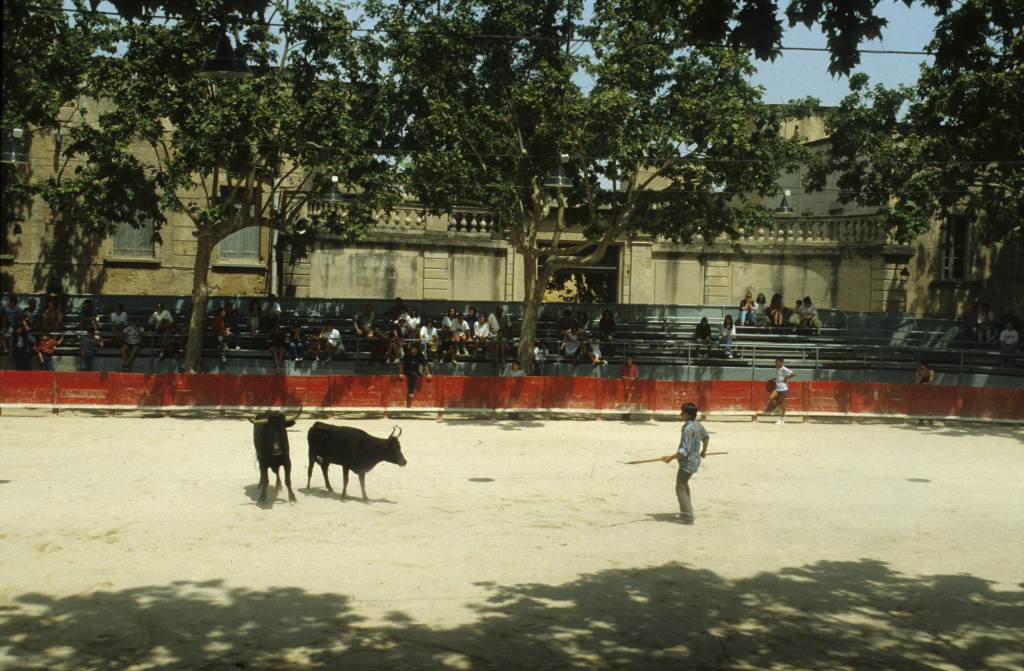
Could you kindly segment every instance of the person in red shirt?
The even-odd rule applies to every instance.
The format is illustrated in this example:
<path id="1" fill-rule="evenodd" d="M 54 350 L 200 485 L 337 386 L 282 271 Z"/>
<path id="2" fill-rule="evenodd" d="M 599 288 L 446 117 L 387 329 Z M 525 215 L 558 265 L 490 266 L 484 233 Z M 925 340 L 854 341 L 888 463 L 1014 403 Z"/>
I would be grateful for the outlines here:
<path id="1" fill-rule="evenodd" d="M 639 376 L 638 368 L 633 361 L 632 357 L 627 357 L 625 362 L 621 368 L 620 373 L 620 377 L 624 380 L 631 381 L 635 381 Z"/>
<path id="2" fill-rule="evenodd" d="M 63 338 L 54 338 L 47 332 L 41 338 L 37 347 L 37 355 L 44 370 L 54 371 L 54 357 L 57 346 L 63 342 Z"/>

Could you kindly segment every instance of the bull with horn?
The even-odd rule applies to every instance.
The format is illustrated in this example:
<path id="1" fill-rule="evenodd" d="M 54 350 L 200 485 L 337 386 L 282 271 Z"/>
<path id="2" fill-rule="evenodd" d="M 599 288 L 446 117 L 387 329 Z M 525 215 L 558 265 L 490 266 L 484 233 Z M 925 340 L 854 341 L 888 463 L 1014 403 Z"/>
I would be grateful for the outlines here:
<path id="1" fill-rule="evenodd" d="M 280 470 L 283 466 L 290 502 L 296 502 L 296 497 L 292 488 L 290 451 L 286 428 L 293 427 L 303 411 L 301 406 L 296 414 L 290 417 L 279 411 L 267 411 L 248 420 L 253 424 L 253 437 L 260 474 L 260 492 L 259 503 L 265 503 L 269 481 L 269 471 L 273 470 L 276 477 L 276 489 L 279 493 L 281 486 L 281 477 Z"/>

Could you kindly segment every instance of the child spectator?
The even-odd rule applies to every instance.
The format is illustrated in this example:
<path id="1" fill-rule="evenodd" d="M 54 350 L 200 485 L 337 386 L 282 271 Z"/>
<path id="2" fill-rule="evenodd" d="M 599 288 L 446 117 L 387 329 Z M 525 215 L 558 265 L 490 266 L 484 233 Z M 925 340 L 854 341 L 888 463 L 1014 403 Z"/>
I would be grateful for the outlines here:
<path id="1" fill-rule="evenodd" d="M 287 338 L 280 326 L 273 326 L 270 334 L 269 349 L 273 359 L 276 371 L 280 372 L 283 370 L 283 366 L 287 350 Z"/>
<path id="2" fill-rule="evenodd" d="M 590 337 L 588 355 L 592 365 L 607 365 L 608 362 L 602 356 L 600 345 L 600 339 L 596 336 Z"/>
<path id="3" fill-rule="evenodd" d="M 45 333 L 51 333 L 60 330 L 62 326 L 64 317 L 63 313 L 59 307 L 56 299 L 49 302 L 41 318 L 40 325 L 40 330 Z"/>
<path id="4" fill-rule="evenodd" d="M 626 381 L 636 381 L 639 377 L 638 369 L 632 357 L 627 356 L 625 362 L 620 370 L 620 378 Z"/>
<path id="5" fill-rule="evenodd" d="M 704 356 L 710 356 L 711 350 L 711 344 L 712 334 L 710 325 L 706 317 L 702 317 L 696 328 L 694 337 L 697 343 L 696 349 L 699 356 L 703 344 L 705 351 Z"/>
<path id="6" fill-rule="evenodd" d="M 100 339 L 97 335 L 94 327 L 90 324 L 80 336 L 79 345 L 80 357 L 79 370 L 85 372 L 93 370 L 94 362 L 98 347 L 101 343 Z"/>
<path id="7" fill-rule="evenodd" d="M 39 342 L 37 348 L 38 359 L 44 370 L 51 371 L 55 371 L 54 362 L 54 358 L 56 349 L 63 341 L 63 337 L 57 338 L 53 338 L 49 332 L 45 332 Z"/>
<path id="8" fill-rule="evenodd" d="M 406 407 L 411 407 L 418 380 L 421 374 L 421 367 L 425 378 L 428 382 L 431 378 L 428 362 L 421 351 L 418 343 L 414 342 L 410 345 L 408 352 L 402 357 L 402 370 L 407 380 L 407 396 Z"/>
<path id="9" fill-rule="evenodd" d="M 117 303 L 109 318 L 110 322 L 110 327 L 114 340 L 114 346 L 121 346 L 123 330 L 128 326 L 128 317 L 123 304 Z"/>
<path id="10" fill-rule="evenodd" d="M 130 324 L 123 330 L 123 344 L 121 348 L 122 358 L 122 370 L 130 372 L 142 342 L 142 328 L 139 318 L 131 319 Z"/>
<path id="11" fill-rule="evenodd" d="M 174 321 L 172 315 L 164 306 L 163 302 L 157 302 L 155 310 L 150 317 L 148 323 L 150 329 L 157 333 L 164 333 L 174 328 Z"/>
<path id="12" fill-rule="evenodd" d="M 732 358 L 732 345 L 736 335 L 736 329 L 731 315 L 726 314 L 723 320 L 721 331 L 721 342 L 725 351 L 727 358 Z"/>
<path id="13" fill-rule="evenodd" d="M 822 324 L 816 307 L 812 302 L 810 296 L 805 296 L 798 310 L 801 326 L 813 328 L 816 334 L 820 332 Z"/>
<path id="14" fill-rule="evenodd" d="M 308 344 L 302 334 L 299 326 L 294 324 L 288 336 L 287 343 L 290 358 L 297 364 L 302 361 L 308 348 Z"/>
<path id="15" fill-rule="evenodd" d="M 440 337 L 437 329 L 434 325 L 432 319 L 427 319 L 425 324 L 420 327 L 419 334 L 422 350 L 429 359 L 437 357 L 440 347 Z"/>
<path id="16" fill-rule="evenodd" d="M 1001 332 L 999 336 L 1000 350 L 1005 353 L 1013 353 L 1017 351 L 1019 340 L 1019 334 L 1013 321 L 1007 321 L 1005 327 Z"/>

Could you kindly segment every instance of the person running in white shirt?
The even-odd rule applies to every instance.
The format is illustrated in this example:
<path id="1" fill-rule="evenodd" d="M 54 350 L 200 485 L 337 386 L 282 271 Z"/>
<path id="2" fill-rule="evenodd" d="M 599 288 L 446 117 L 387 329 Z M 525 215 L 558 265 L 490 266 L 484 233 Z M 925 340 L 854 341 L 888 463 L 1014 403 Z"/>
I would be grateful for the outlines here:
<path id="1" fill-rule="evenodd" d="M 777 357 L 775 361 L 776 372 L 773 390 L 769 396 L 768 405 L 764 414 L 769 414 L 776 408 L 778 408 L 780 417 L 776 424 L 784 424 L 785 408 L 785 402 L 788 391 L 788 381 L 797 374 L 783 365 L 784 361 L 783 357 Z"/>

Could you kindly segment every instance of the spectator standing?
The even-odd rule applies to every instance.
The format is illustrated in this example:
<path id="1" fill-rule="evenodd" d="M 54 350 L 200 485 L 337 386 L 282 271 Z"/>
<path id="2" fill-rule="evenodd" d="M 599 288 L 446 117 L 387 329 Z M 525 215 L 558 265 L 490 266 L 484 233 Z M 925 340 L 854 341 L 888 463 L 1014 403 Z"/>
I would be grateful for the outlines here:
<path id="1" fill-rule="evenodd" d="M 236 350 L 240 350 L 239 337 L 242 329 L 243 321 L 241 314 L 235 308 L 233 304 L 229 303 L 223 308 L 225 309 L 224 322 L 227 329 L 227 337 L 226 344 Z"/>
<path id="2" fill-rule="evenodd" d="M 589 333 L 591 324 L 589 314 L 584 310 L 582 309 L 578 311 L 576 321 L 576 326 L 581 332 L 581 336 L 587 336 Z"/>
<path id="3" fill-rule="evenodd" d="M 639 377 L 639 371 L 632 357 L 627 356 L 625 361 L 620 370 L 620 378 L 626 381 L 632 382 L 637 380 Z"/>
<path id="4" fill-rule="evenodd" d="M 264 326 L 264 330 L 272 332 L 274 328 L 281 325 L 282 309 L 275 294 L 270 293 L 267 300 L 262 307 L 261 314 Z"/>
<path id="5" fill-rule="evenodd" d="M 699 356 L 703 344 L 705 353 L 704 356 L 710 356 L 712 335 L 710 324 L 706 317 L 702 317 L 699 323 L 696 327 L 694 337 L 697 344 L 696 349 Z"/>
<path id="6" fill-rule="evenodd" d="M 546 363 L 548 353 L 545 348 L 538 344 L 533 348 L 534 371 L 534 375 L 544 375 L 544 367 Z"/>
<path id="7" fill-rule="evenodd" d="M 568 308 L 564 308 L 561 312 L 558 325 L 560 336 L 563 336 L 570 331 L 576 326 L 576 321 L 572 314 L 572 310 Z"/>
<path id="8" fill-rule="evenodd" d="M 702 460 L 706 455 L 710 439 L 708 433 L 697 420 L 698 409 L 694 403 L 686 403 L 681 408 L 681 414 L 684 421 L 679 447 L 676 453 L 663 457 L 662 461 L 669 463 L 674 460 L 678 461 L 678 468 L 676 480 L 676 493 L 680 511 L 680 523 L 693 526 L 695 519 L 689 485 L 689 481 L 697 472 Z"/>
<path id="9" fill-rule="evenodd" d="M 767 309 L 768 321 L 771 326 L 782 326 L 784 323 L 784 313 L 783 298 L 781 293 L 775 293 L 772 297 Z"/>
<path id="10" fill-rule="evenodd" d="M 732 358 L 732 348 L 733 342 L 736 337 L 737 332 L 731 315 L 725 314 L 721 328 L 721 342 L 725 351 L 727 358 Z"/>
<path id="11" fill-rule="evenodd" d="M 403 345 L 403 335 L 405 328 L 405 319 L 404 317 L 392 323 L 388 334 L 387 347 L 387 364 L 398 363 L 402 360 L 404 350 Z"/>
<path id="12" fill-rule="evenodd" d="M 217 310 L 216 314 L 211 323 L 211 328 L 216 340 L 218 349 L 218 353 L 221 363 L 226 363 L 226 350 L 228 346 L 228 338 L 230 334 L 230 330 L 226 322 L 226 310 L 223 306 Z"/>
<path id="13" fill-rule="evenodd" d="M 921 361 L 915 375 L 915 384 L 931 385 L 934 379 L 934 371 L 926 361 Z"/>
<path id="14" fill-rule="evenodd" d="M 285 358 L 287 350 L 287 337 L 279 325 L 272 327 L 269 342 L 269 349 L 273 359 L 276 371 L 279 372 L 283 371 Z"/>
<path id="15" fill-rule="evenodd" d="M 575 365 L 578 361 L 580 350 L 581 333 L 579 329 L 575 327 L 569 330 L 564 334 L 560 349 L 567 362 L 571 362 Z"/>
<path id="16" fill-rule="evenodd" d="M 17 295 L 12 294 L 7 298 L 5 307 L 3 312 L 6 317 L 8 326 L 13 329 L 16 325 L 20 323 L 23 318 L 23 312 L 20 307 L 20 301 Z"/>
<path id="17" fill-rule="evenodd" d="M 51 371 L 55 371 L 54 360 L 56 349 L 63 341 L 63 337 L 57 338 L 53 338 L 49 332 L 45 332 L 41 338 L 37 346 L 37 351 L 38 359 L 44 370 Z"/>
<path id="18" fill-rule="evenodd" d="M 148 323 L 149 328 L 155 332 L 161 334 L 173 329 L 174 325 L 173 315 L 167 310 L 162 302 L 158 302 L 154 311 L 150 317 Z"/>
<path id="19" fill-rule="evenodd" d="M 484 315 L 480 314 L 474 328 L 473 334 L 474 336 L 474 346 L 473 355 L 475 358 L 482 349 L 485 354 L 491 342 L 491 334 L 488 322 Z"/>
<path id="20" fill-rule="evenodd" d="M 992 343 L 995 339 L 995 328 L 989 304 L 986 302 L 982 302 L 977 312 L 975 328 L 975 336 L 977 341 L 981 343 Z"/>
<path id="21" fill-rule="evenodd" d="M 45 333 L 49 334 L 60 330 L 62 326 L 64 317 L 56 299 L 51 299 L 48 304 L 40 320 L 40 330 Z"/>
<path id="22" fill-rule="evenodd" d="M 181 352 L 184 343 L 182 341 L 176 325 L 172 321 L 164 333 L 164 344 L 158 358 L 161 361 L 165 359 L 176 360 Z"/>
<path id="23" fill-rule="evenodd" d="M 428 359 L 437 358 L 440 348 L 440 336 L 437 329 L 434 325 L 433 320 L 427 319 L 424 325 L 419 328 L 419 338 L 421 342 L 422 351 Z"/>
<path id="24" fill-rule="evenodd" d="M 36 341 L 26 320 L 23 318 L 21 322 L 14 326 L 11 342 L 11 349 L 14 366 L 16 370 L 30 370 L 32 357 L 35 350 Z"/>
<path id="25" fill-rule="evenodd" d="M 26 323 L 27 327 L 30 331 L 34 329 L 36 321 L 39 319 L 39 315 L 37 311 L 37 301 L 35 297 L 31 297 L 28 299 L 27 306 L 21 312 L 21 318 Z M 16 322 L 12 322 L 12 326 L 16 326 Z"/>
<path id="26" fill-rule="evenodd" d="M 502 374 L 503 377 L 524 377 L 526 373 L 522 369 L 518 361 L 512 361 L 504 367 Z"/>
<path id="27" fill-rule="evenodd" d="M 79 370 L 85 372 L 93 370 L 94 362 L 98 347 L 101 342 L 91 322 L 80 336 L 79 345 L 80 360 L 79 363 Z"/>
<path id="28" fill-rule="evenodd" d="M 796 376 L 796 373 L 784 366 L 784 359 L 778 356 L 775 360 L 776 372 L 773 389 L 769 396 L 769 402 L 765 414 L 770 414 L 772 410 L 779 408 L 780 419 L 775 422 L 778 425 L 784 424 L 785 406 L 785 402 L 788 391 L 788 380 Z"/>
<path id="29" fill-rule="evenodd" d="M 602 341 L 606 343 L 613 339 L 616 327 L 616 322 L 614 316 L 611 311 L 606 309 L 603 312 L 598 325 L 598 332 Z"/>
<path id="30" fill-rule="evenodd" d="M 297 364 L 302 361 L 308 348 L 308 345 L 301 332 L 301 328 L 297 325 L 294 325 L 288 335 L 287 344 L 290 358 Z"/>
<path id="31" fill-rule="evenodd" d="M 1004 328 L 1000 333 L 999 338 L 1000 348 L 1003 353 L 1013 353 L 1017 351 L 1019 343 L 1019 334 L 1013 321 L 1007 321 Z"/>
<path id="32" fill-rule="evenodd" d="M 121 348 L 122 360 L 122 371 L 131 371 L 136 357 L 141 346 L 143 333 L 142 327 L 139 318 L 131 319 L 130 324 L 123 330 L 123 343 Z"/>
<path id="33" fill-rule="evenodd" d="M 407 382 L 407 394 L 406 407 L 411 407 L 419 378 L 421 375 L 421 369 L 426 380 L 430 381 L 431 375 L 428 363 L 425 357 L 421 351 L 418 343 L 414 342 L 410 345 L 408 352 L 402 357 L 402 370 Z"/>
<path id="34" fill-rule="evenodd" d="M 84 331 L 91 326 L 95 331 L 98 327 L 95 305 L 92 299 L 85 299 L 80 310 L 79 321 L 79 328 Z"/>
<path id="35" fill-rule="evenodd" d="M 128 325 L 128 316 L 123 304 L 117 303 L 114 309 L 109 316 L 110 328 L 113 338 L 114 346 L 119 347 L 122 343 L 123 331 Z"/>
<path id="36" fill-rule="evenodd" d="M 494 355 L 494 360 L 496 364 L 504 364 L 507 344 L 507 340 L 511 327 L 511 322 L 508 316 L 504 312 L 503 306 L 499 305 L 488 318 L 488 326 L 493 343 Z"/>
<path id="37" fill-rule="evenodd" d="M 817 308 L 812 302 L 810 296 L 805 296 L 799 308 L 798 313 L 800 317 L 800 325 L 804 327 L 809 327 L 814 329 L 815 334 L 819 334 L 822 325 Z"/>
<path id="38" fill-rule="evenodd" d="M 407 315 L 405 315 L 405 332 L 402 336 L 406 339 L 415 339 L 419 336 L 421 328 L 423 324 L 422 319 L 418 312 L 418 308 L 412 307 Z"/>
<path id="39" fill-rule="evenodd" d="M 248 311 L 248 324 L 250 335 L 257 335 L 260 333 L 261 319 L 260 301 L 254 298 L 250 300 Z"/>
<path id="40" fill-rule="evenodd" d="M 11 355 L 12 351 L 12 340 L 14 329 L 10 324 L 7 314 L 4 313 L 0 315 L 0 356 L 5 359 Z M 6 364 L 6 360 L 2 363 Z"/>

